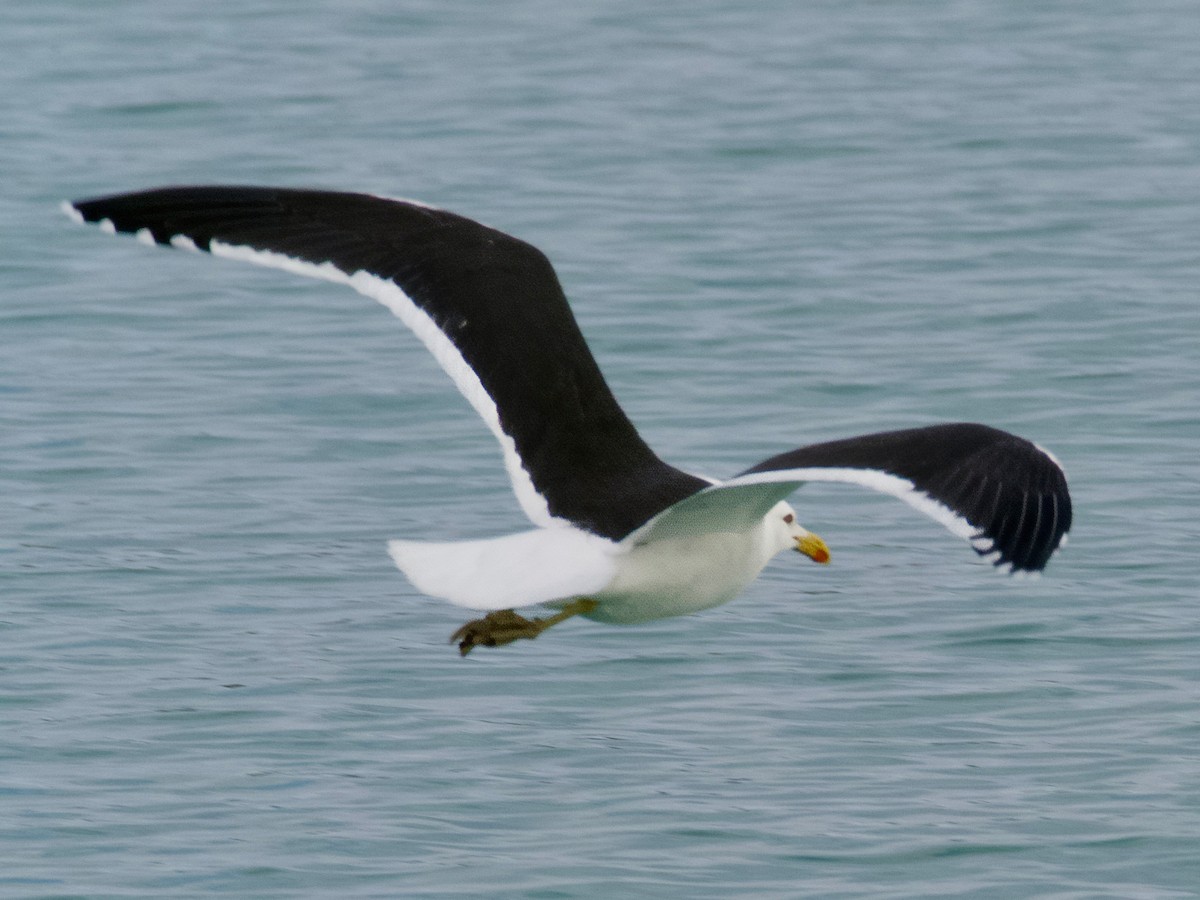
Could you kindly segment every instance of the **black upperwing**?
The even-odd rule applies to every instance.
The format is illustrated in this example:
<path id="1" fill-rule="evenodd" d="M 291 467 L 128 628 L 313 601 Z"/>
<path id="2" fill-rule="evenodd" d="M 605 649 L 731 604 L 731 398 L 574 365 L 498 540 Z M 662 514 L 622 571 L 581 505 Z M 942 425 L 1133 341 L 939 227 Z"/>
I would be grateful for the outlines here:
<path id="1" fill-rule="evenodd" d="M 958 423 L 870 434 L 798 448 L 767 459 L 723 484 L 730 487 L 765 482 L 833 481 L 854 483 L 895 495 L 939 521 L 955 533 L 969 540 L 976 551 L 1015 571 L 1040 571 L 1063 541 L 1072 523 L 1072 506 L 1064 471 L 1053 457 L 1028 440 L 986 425 Z"/>
<path id="2" fill-rule="evenodd" d="M 331 266 L 348 277 L 363 271 L 389 282 L 431 319 L 473 372 L 494 405 L 501 431 L 512 439 L 521 465 L 551 514 L 592 532 L 618 541 L 661 510 L 707 484 L 662 462 L 647 446 L 612 395 L 580 331 L 550 262 L 536 247 L 464 217 L 417 203 L 351 193 L 259 187 L 192 186 L 167 188 L 84 200 L 69 204 L 82 219 L 165 244 L 188 246 L 207 251 L 246 248 L 271 255 L 249 260 L 287 270 L 286 260 Z M 438 358 L 466 395 L 468 388 L 445 360 Z M 522 504 L 539 525 L 537 513 L 523 496 Z"/>

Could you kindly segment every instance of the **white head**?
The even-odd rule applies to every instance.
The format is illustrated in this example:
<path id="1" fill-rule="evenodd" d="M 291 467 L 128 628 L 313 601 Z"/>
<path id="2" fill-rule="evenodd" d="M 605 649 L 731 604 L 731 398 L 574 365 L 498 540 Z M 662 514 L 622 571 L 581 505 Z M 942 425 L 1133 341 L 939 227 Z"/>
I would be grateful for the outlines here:
<path id="1" fill-rule="evenodd" d="M 765 529 L 772 555 L 788 548 L 801 552 L 817 563 L 828 563 L 830 556 L 829 548 L 821 538 L 799 525 L 794 509 L 787 502 L 779 501 L 767 514 L 764 521 Z"/>

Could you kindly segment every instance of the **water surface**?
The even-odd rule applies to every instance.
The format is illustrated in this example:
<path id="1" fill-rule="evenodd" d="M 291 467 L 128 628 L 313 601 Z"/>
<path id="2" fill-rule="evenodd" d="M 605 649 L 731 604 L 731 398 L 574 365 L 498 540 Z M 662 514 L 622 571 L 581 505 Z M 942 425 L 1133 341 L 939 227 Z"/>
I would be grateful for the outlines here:
<path id="1" fill-rule="evenodd" d="M 18 897 L 1189 897 L 1200 886 L 1196 539 L 1200 193 L 1200 23 L 1187 3 L 748 3 L 458 4 L 343 3 L 307 9 L 271 0 L 201 10 L 191 4 L 15 0 L 0 11 L 4 260 L 0 280 L 0 895 Z M 387 537 L 464 538 L 525 528 L 491 438 L 421 348 L 384 309 L 337 287 L 120 241 L 72 226 L 55 209 L 64 198 L 196 180 L 314 185 L 419 197 L 524 236 L 551 255 L 613 389 L 653 446 L 677 465 L 720 476 L 802 442 L 956 418 L 987 421 L 1034 438 L 1065 461 L 1077 506 L 1071 543 L 1039 581 L 999 579 L 953 539 L 903 505 L 847 487 L 810 487 L 795 498 L 803 520 L 834 548 L 829 568 L 781 558 L 732 605 L 632 629 L 571 622 L 534 643 L 460 660 L 446 641 L 463 614 L 413 591 L 386 558 Z"/>

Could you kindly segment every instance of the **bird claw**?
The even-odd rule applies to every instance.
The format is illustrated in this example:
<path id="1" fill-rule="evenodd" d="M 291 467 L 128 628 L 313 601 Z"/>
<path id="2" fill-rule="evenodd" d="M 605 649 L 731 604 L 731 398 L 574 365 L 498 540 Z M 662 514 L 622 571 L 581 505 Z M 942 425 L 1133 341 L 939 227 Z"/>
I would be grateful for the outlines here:
<path id="1" fill-rule="evenodd" d="M 590 613 L 598 607 L 597 601 L 589 598 L 577 598 L 563 605 L 558 613 L 543 619 L 526 619 L 511 609 L 493 611 L 481 619 L 473 620 L 466 623 L 451 636 L 451 642 L 457 641 L 461 655 L 465 656 L 476 646 L 496 647 L 507 644 L 519 639 L 534 639 L 548 628 L 573 616 Z"/>
<path id="2" fill-rule="evenodd" d="M 476 646 L 498 647 L 520 639 L 532 639 L 537 637 L 546 626 L 542 619 L 529 620 L 510 610 L 499 610 L 490 613 L 482 618 L 467 622 L 451 636 L 451 642 L 458 642 L 460 654 L 465 656 Z"/>

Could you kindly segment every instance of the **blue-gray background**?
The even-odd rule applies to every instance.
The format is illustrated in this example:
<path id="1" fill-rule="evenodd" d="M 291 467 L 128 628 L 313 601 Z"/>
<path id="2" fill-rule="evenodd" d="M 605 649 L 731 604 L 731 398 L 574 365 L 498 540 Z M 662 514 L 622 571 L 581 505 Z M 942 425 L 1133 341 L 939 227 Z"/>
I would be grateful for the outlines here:
<path id="1" fill-rule="evenodd" d="M 7 0 L 0 14 L 0 892 L 15 897 L 1194 897 L 1200 884 L 1200 615 L 1196 570 L 1200 372 L 1200 16 L 1191 0 L 700 2 L 115 2 Z M 848 487 L 811 487 L 796 497 L 804 521 L 833 545 L 831 567 L 781 557 L 736 603 L 703 614 L 625 630 L 575 621 L 537 641 L 460 660 L 446 641 L 464 614 L 416 593 L 388 563 L 386 537 L 466 538 L 525 528 L 489 435 L 408 333 L 380 307 L 341 288 L 112 239 L 72 225 L 55 210 L 62 198 L 198 180 L 315 185 L 416 197 L 469 214 L 537 243 L 553 258 L 614 390 L 654 447 L 675 463 L 719 476 L 801 442 L 938 420 L 979 419 L 1031 436 L 1065 461 L 1077 504 L 1073 540 L 1040 581 L 1004 580 L 907 506 Z"/>

